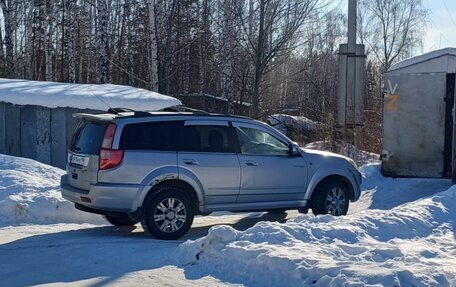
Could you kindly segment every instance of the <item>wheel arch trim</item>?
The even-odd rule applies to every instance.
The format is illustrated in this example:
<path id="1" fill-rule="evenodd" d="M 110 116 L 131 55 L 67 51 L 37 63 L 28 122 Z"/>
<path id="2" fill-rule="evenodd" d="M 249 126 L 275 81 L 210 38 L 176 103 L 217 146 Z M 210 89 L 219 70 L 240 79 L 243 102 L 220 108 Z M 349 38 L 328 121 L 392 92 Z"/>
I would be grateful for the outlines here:
<path id="1" fill-rule="evenodd" d="M 347 169 L 343 172 L 345 170 L 339 170 L 341 169 L 327 170 L 326 167 L 324 172 L 321 172 L 321 169 L 317 170 L 309 181 L 304 197 L 305 200 L 310 200 L 318 185 L 322 182 L 332 177 L 338 177 L 344 180 L 348 184 L 350 200 L 355 202 L 359 198 L 360 190 L 360 182 L 357 181 L 355 175 Z"/>

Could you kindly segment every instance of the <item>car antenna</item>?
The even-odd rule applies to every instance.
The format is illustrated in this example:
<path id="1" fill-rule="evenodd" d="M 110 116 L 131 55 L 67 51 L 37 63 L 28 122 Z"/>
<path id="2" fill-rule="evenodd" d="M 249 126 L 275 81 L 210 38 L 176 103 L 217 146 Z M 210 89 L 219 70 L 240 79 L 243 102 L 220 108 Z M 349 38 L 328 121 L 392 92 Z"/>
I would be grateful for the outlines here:
<path id="1" fill-rule="evenodd" d="M 90 87 L 90 91 L 91 95 L 95 96 L 97 99 L 109 108 L 109 110 L 112 110 L 112 107 L 108 104 L 107 103 L 107 102 L 100 97 L 94 94 L 93 89 L 92 91 L 92 87 Z"/>

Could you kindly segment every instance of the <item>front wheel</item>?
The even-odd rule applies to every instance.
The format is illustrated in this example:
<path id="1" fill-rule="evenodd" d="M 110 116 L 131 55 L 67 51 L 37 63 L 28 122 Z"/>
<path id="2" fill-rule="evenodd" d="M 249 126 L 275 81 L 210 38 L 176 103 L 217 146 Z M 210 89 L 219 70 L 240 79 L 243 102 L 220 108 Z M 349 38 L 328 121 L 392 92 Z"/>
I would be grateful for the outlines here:
<path id="1" fill-rule="evenodd" d="M 336 216 L 346 215 L 348 211 L 349 203 L 349 195 L 347 186 L 344 182 L 338 181 L 334 181 L 327 183 L 323 184 L 317 188 L 312 198 L 311 205 L 312 211 L 314 215 L 326 214 L 330 214 Z"/>
<path id="2" fill-rule="evenodd" d="M 189 197 L 182 191 L 178 189 L 165 187 L 157 190 L 148 196 L 143 206 L 143 213 L 141 223 L 145 231 L 157 238 L 167 240 L 174 240 L 179 238 L 186 234 L 192 225 L 194 214 Z"/>

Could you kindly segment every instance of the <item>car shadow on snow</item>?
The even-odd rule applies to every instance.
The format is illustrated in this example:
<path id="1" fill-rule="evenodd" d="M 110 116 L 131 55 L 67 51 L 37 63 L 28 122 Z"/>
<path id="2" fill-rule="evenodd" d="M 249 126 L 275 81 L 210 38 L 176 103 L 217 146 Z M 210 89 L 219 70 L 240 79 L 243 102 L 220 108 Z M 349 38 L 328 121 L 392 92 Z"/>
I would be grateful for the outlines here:
<path id="1" fill-rule="evenodd" d="M 192 227 L 188 233 L 182 238 L 185 240 L 189 239 L 194 240 L 201 237 L 206 235 L 211 227 L 219 225 L 226 225 L 230 226 L 236 230 L 243 231 L 253 226 L 257 223 L 263 221 L 273 221 L 283 223 L 289 218 L 295 216 L 294 212 L 290 212 L 279 214 L 265 213 L 259 212 L 247 214 L 243 217 L 239 219 L 235 220 L 224 220 L 224 216 L 216 216 L 220 217 L 220 221 L 211 220 L 209 224 L 204 223 L 200 224 L 198 222 L 194 223 Z M 202 221 L 204 221 L 204 217 L 201 217 Z"/>
<path id="2" fill-rule="evenodd" d="M 188 239 L 193 240 L 205 235 L 211 227 L 219 224 L 213 217 L 209 224 L 205 224 L 203 219 L 180 240 L 174 241 L 165 241 L 154 239 L 145 234 L 140 225 L 133 227 L 121 227 L 103 226 L 60 231 L 63 225 L 56 225 L 57 232 L 34 235 L 0 245 L 0 281 L 2 286 L 26 286 L 40 284 L 64 282 L 75 282 L 99 277 L 103 277 L 91 286 L 100 286 L 108 284 L 132 272 L 157 269 L 169 265 L 175 265 L 176 261 L 174 257 L 177 246 Z M 232 221 L 226 220 L 220 215 L 220 222 L 240 230 L 244 230 L 254 225 L 258 222 L 266 220 L 284 222 L 287 214 L 252 213 Z"/>

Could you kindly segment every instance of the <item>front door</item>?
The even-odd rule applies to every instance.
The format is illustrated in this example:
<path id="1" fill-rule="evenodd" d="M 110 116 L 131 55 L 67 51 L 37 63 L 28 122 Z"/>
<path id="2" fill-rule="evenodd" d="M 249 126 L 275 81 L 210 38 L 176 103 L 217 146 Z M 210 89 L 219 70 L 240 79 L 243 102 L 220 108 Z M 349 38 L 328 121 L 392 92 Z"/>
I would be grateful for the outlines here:
<path id="1" fill-rule="evenodd" d="M 307 170 L 304 158 L 289 155 L 289 148 L 288 144 L 265 129 L 256 125 L 245 123 L 233 123 L 240 146 L 241 151 L 238 155 L 241 168 L 241 187 L 237 202 L 242 203 L 246 203 L 276 201 L 285 201 L 300 200 L 305 190 L 307 178 Z"/>

